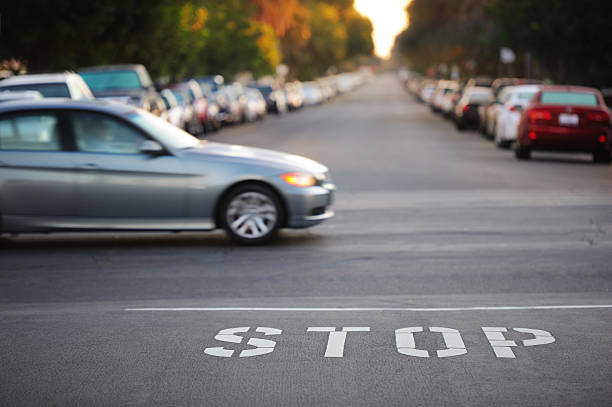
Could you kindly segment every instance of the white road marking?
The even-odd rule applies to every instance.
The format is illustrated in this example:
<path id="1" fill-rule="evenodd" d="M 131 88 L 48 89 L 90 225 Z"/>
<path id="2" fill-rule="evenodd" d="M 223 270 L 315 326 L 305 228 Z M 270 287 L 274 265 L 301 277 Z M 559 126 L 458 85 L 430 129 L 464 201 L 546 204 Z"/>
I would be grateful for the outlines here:
<path id="1" fill-rule="evenodd" d="M 504 327 L 482 327 L 482 329 L 490 343 L 497 358 L 515 358 L 515 355 L 511 348 L 517 346 L 515 342 L 508 340 L 504 337 L 503 332 L 507 332 L 507 329 Z"/>
<path id="2" fill-rule="evenodd" d="M 511 348 L 517 346 L 516 342 L 508 340 L 504 337 L 503 332 L 507 332 L 506 327 L 482 327 L 482 329 L 490 343 L 497 358 L 517 358 Z M 555 339 L 550 332 L 537 329 L 525 328 L 513 328 L 513 330 L 517 332 L 526 333 L 534 335 L 533 339 L 522 340 L 522 342 L 525 347 L 554 343 Z"/>
<path id="3" fill-rule="evenodd" d="M 336 331 L 336 327 L 308 327 L 306 332 L 329 332 L 327 345 L 324 357 L 329 358 L 342 358 L 347 334 L 349 332 L 370 332 L 370 327 L 343 327 L 341 331 Z"/>
<path id="4" fill-rule="evenodd" d="M 429 327 L 429 332 L 435 332 L 442 333 L 447 349 L 437 350 L 437 356 L 440 358 L 456 356 L 466 354 L 467 350 L 465 346 L 458 330 L 450 328 L 438 327 Z M 423 332 L 423 327 L 409 327 L 405 328 L 396 329 L 396 345 L 398 352 L 405 355 L 426 358 L 430 356 L 427 350 L 416 349 L 414 337 L 414 333 Z"/>
<path id="5" fill-rule="evenodd" d="M 456 307 L 422 308 L 404 307 L 323 307 L 325 308 L 317 307 L 158 307 L 136 308 L 125 308 L 124 311 L 131 312 L 145 312 L 170 311 L 174 312 L 195 311 L 202 311 L 211 312 L 218 311 L 222 312 L 227 311 L 260 311 L 283 312 L 365 312 L 392 311 L 415 312 L 442 312 L 465 311 L 509 311 L 532 310 L 585 309 L 601 309 L 612 308 L 612 304 L 602 304 L 600 305 L 553 305 L 519 306 L 490 306 Z"/>
<path id="6" fill-rule="evenodd" d="M 514 331 L 533 334 L 536 337 L 533 339 L 523 340 L 523 346 L 527 347 L 530 346 L 535 346 L 539 345 L 548 344 L 555 342 L 555 339 L 549 332 L 541 330 L 536 329 L 524 328 L 514 328 L 513 327 Z"/>
<path id="7" fill-rule="evenodd" d="M 276 342 L 271 340 L 256 338 L 250 338 L 246 344 L 256 347 L 253 349 L 247 349 L 240 352 L 239 357 L 249 357 L 262 355 L 274 352 Z M 241 336 L 235 335 L 235 333 L 244 333 L 249 331 L 251 327 L 239 327 L 235 328 L 222 329 L 214 338 L 219 341 L 233 343 L 241 343 L 244 338 Z M 204 350 L 204 353 L 212 356 L 229 358 L 234 354 L 234 350 L 225 349 L 224 347 L 209 347 Z M 282 330 L 274 328 L 264 327 L 257 327 L 254 332 L 262 333 L 267 336 L 270 335 L 278 335 L 282 334 Z"/>

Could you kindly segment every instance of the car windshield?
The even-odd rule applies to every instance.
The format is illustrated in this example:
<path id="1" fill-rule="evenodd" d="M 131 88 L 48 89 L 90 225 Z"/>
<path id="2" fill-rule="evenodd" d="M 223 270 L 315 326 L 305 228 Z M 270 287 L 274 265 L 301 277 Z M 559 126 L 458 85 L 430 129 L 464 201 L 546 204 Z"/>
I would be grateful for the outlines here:
<path id="1" fill-rule="evenodd" d="M 530 102 L 532 100 L 536 93 L 534 92 L 522 92 L 518 94 L 518 98 L 522 101 L 526 102 Z"/>
<path id="2" fill-rule="evenodd" d="M 100 71 L 98 72 L 85 72 L 80 74 L 93 92 L 99 92 L 111 90 L 131 90 L 140 89 L 143 87 L 137 73 L 134 71 Z"/>
<path id="3" fill-rule="evenodd" d="M 490 94 L 486 93 L 472 93 L 469 97 L 470 104 L 471 103 L 487 102 L 490 98 Z"/>
<path id="4" fill-rule="evenodd" d="M 70 93 L 68 88 L 66 84 L 62 83 L 41 83 L 37 84 L 28 84 L 8 86 L 0 87 L 0 91 L 37 91 L 41 93 L 43 97 L 51 97 L 70 98 Z"/>
<path id="5" fill-rule="evenodd" d="M 184 149 L 193 147 L 201 141 L 188 133 L 171 124 L 164 120 L 144 111 L 137 111 L 139 112 L 131 113 L 128 117 L 129 120 L 155 137 L 160 142 L 166 146 L 177 149 Z"/>
<path id="6" fill-rule="evenodd" d="M 598 101 L 596 95 L 592 93 L 570 92 L 565 92 L 556 91 L 552 92 L 544 92 L 542 93 L 540 102 L 544 104 L 565 105 L 598 106 Z"/>

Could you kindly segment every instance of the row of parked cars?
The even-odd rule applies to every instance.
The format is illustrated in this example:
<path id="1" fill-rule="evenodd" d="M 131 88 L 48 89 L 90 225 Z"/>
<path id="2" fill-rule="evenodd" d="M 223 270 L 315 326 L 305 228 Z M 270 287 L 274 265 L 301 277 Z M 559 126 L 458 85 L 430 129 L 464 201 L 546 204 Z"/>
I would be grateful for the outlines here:
<path id="1" fill-rule="evenodd" d="M 98 99 L 130 104 L 156 115 L 199 138 L 214 132 L 226 125 L 262 120 L 268 113 L 282 114 L 299 109 L 304 106 L 320 104 L 341 93 L 348 91 L 365 82 L 368 76 L 368 70 L 330 76 L 307 82 L 293 81 L 277 87 L 270 81 L 247 83 L 226 83 L 221 75 L 197 76 L 177 83 L 160 85 L 153 82 L 147 70 L 142 64 L 128 65 L 112 65 L 84 68 L 75 73 L 20 75 L 0 81 L 0 102 L 25 98 L 59 97 L 79 100 L 84 99 Z"/>
<path id="2" fill-rule="evenodd" d="M 463 82 L 452 80 L 435 80 L 404 72 L 400 77 L 406 87 L 419 101 L 428 105 L 435 112 L 452 121 L 458 130 L 475 129 L 501 148 L 512 148 L 517 158 L 522 160 L 530 158 L 532 151 L 578 152 L 592 154 L 594 162 L 611 163 L 612 137 L 611 111 L 606 102 L 610 103 L 598 89 L 579 86 L 547 84 L 537 80 L 522 78 L 472 78 Z"/>

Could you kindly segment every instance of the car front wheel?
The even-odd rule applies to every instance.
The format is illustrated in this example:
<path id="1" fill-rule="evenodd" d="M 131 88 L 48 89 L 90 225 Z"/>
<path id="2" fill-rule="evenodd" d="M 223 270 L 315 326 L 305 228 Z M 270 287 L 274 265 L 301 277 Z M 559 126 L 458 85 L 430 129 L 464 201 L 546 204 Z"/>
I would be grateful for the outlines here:
<path id="1" fill-rule="evenodd" d="M 246 184 L 233 189 L 224 200 L 221 209 L 221 216 L 224 228 L 232 240 L 240 244 L 253 245 L 266 243 L 274 239 L 279 231 L 282 216 L 282 208 L 276 194 L 267 187 L 256 184 Z"/>

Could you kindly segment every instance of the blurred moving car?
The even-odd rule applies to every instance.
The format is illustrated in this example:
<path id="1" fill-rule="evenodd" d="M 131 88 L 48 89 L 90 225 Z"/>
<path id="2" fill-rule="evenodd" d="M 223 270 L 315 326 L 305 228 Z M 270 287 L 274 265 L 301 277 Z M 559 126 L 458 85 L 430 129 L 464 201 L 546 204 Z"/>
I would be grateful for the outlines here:
<path id="1" fill-rule="evenodd" d="M 78 72 L 85 81 L 93 93 L 96 99 L 110 100 L 133 105 L 147 111 L 152 112 L 154 108 L 157 98 L 159 97 L 148 72 L 144 66 L 140 64 L 125 64 L 123 65 L 110 65 L 82 68 Z"/>
<path id="2" fill-rule="evenodd" d="M 118 230 L 149 231 L 211 230 L 223 227 L 234 241 L 245 244 L 256 244 L 271 241 L 281 227 L 300 228 L 313 226 L 333 216 L 331 208 L 335 188 L 325 166 L 306 158 L 274 151 L 201 141 L 153 115 L 125 104 L 44 99 L 39 101 L 13 102 L 0 104 L 0 197 L 0 220 L 3 233 Z"/>
<path id="3" fill-rule="evenodd" d="M 584 87 L 551 85 L 542 86 L 522 115 L 519 126 L 517 142 L 515 146 L 515 154 L 518 159 L 529 159 L 532 151 L 540 150 L 549 151 L 583 152 L 592 154 L 594 162 L 611 163 L 611 146 L 612 126 L 609 109 L 605 105 L 602 95 L 597 89 Z"/>
<path id="4" fill-rule="evenodd" d="M 494 137 L 494 141 L 497 146 L 501 148 L 505 148 L 515 141 L 517 137 L 518 127 L 523 109 L 529 104 L 539 89 L 539 85 L 522 85 L 507 87 L 503 91 L 505 102 L 499 107 L 497 116 L 495 120 L 496 122 Z"/>
<path id="5" fill-rule="evenodd" d="M 95 98 L 88 86 L 79 75 L 69 72 L 64 73 L 22 75 L 13 76 L 3 80 L 0 83 L 0 91 L 22 92 L 25 91 L 37 91 L 44 97 L 51 97 L 68 98 L 78 100 L 89 100 Z"/>
<path id="6" fill-rule="evenodd" d="M 473 86 L 471 87 L 466 87 L 461 97 L 454 108 L 454 118 L 455 124 L 458 130 L 463 130 L 469 128 L 478 128 L 478 106 L 488 102 L 491 97 L 491 93 L 490 88 L 486 87 Z"/>

